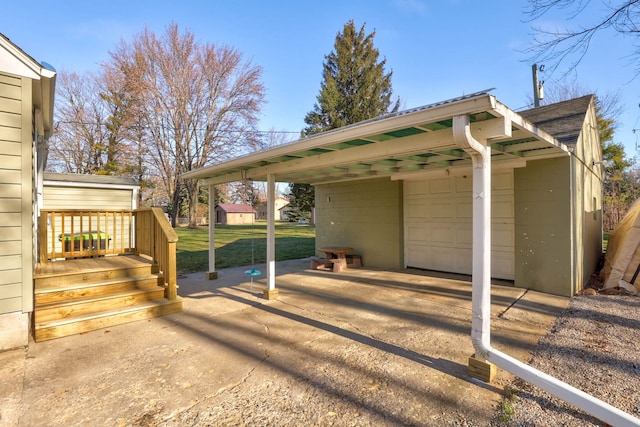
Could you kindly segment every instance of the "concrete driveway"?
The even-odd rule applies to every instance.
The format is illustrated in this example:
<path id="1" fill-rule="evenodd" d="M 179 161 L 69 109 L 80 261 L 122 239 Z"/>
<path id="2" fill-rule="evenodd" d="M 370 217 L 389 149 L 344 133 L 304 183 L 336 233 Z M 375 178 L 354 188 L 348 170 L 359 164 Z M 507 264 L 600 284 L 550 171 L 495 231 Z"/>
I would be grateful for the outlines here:
<path id="1" fill-rule="evenodd" d="M 348 270 L 342 273 L 309 270 L 309 260 L 296 260 L 277 263 L 278 300 L 263 300 L 264 276 L 251 287 L 244 268 L 219 270 L 219 280 L 205 281 L 203 272 L 181 277 L 179 293 L 185 300 L 182 313 L 31 345 L 27 348 L 0 353 L 0 425 L 36 426 L 53 425 L 235 425 L 488 425 L 509 374 L 501 370 L 494 384 L 485 384 L 467 376 L 467 358 L 474 352 L 470 341 L 471 287 L 468 278 L 411 271 Z M 539 337 L 545 334 L 569 300 L 497 284 L 492 289 L 492 342 L 495 347 L 526 362 Z"/>

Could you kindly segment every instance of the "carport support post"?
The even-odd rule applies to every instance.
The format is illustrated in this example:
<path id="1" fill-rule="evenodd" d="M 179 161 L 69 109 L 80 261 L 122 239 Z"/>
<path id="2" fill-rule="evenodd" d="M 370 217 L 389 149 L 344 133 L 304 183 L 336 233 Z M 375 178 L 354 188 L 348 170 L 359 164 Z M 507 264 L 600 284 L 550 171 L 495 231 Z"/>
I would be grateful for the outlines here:
<path id="1" fill-rule="evenodd" d="M 275 299 L 278 295 L 278 290 L 275 286 L 275 179 L 273 174 L 269 174 L 267 177 L 267 252 L 266 256 L 267 272 L 267 288 L 263 292 L 264 299 Z"/>
<path id="2" fill-rule="evenodd" d="M 208 203 L 209 217 L 209 265 L 208 272 L 206 273 L 206 277 L 208 280 L 217 279 L 218 277 L 217 273 L 215 270 L 215 224 L 216 220 L 215 205 L 215 187 L 213 184 L 209 184 L 208 187 L 209 199 Z"/>

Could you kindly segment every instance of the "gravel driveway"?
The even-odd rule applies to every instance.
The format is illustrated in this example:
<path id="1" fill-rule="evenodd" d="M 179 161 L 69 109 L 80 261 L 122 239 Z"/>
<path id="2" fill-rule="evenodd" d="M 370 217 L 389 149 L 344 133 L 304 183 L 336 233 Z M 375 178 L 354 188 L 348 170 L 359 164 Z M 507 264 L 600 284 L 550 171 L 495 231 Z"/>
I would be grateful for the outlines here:
<path id="1" fill-rule="evenodd" d="M 640 359 L 638 345 L 640 341 L 640 297 L 613 295 L 600 296 L 577 296 L 572 299 L 569 306 L 556 321 L 549 333 L 541 339 L 533 355 L 530 365 L 594 396 L 640 419 Z M 604 426 L 607 425 L 541 390 L 521 380 L 516 380 L 510 385 L 517 392 L 507 405 L 516 412 L 510 416 L 503 413 L 503 422 L 499 422 L 497 415 L 493 425 L 512 426 Z"/>

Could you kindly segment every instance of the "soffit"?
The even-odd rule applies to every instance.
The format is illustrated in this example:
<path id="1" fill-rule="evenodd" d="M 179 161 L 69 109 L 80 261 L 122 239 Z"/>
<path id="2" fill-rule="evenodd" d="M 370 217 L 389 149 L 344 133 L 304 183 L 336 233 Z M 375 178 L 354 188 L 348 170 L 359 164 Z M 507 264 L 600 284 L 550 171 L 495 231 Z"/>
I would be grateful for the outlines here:
<path id="1" fill-rule="evenodd" d="M 249 179 L 256 181 L 267 181 L 267 175 L 273 175 L 276 181 L 315 184 L 382 177 L 395 177 L 454 168 L 468 168 L 472 165 L 470 156 L 456 145 L 453 139 L 452 122 L 455 115 L 469 115 L 472 134 L 477 139 L 486 139 L 492 150 L 492 163 L 497 164 L 517 161 L 521 164 L 530 160 L 567 155 L 567 148 L 552 137 L 497 101 L 493 96 L 485 92 L 480 92 L 352 125 L 226 162 L 185 173 L 181 177 L 204 179 L 213 184 Z M 495 132 L 508 126 L 510 131 Z M 494 137 L 511 133 L 505 137 Z"/>

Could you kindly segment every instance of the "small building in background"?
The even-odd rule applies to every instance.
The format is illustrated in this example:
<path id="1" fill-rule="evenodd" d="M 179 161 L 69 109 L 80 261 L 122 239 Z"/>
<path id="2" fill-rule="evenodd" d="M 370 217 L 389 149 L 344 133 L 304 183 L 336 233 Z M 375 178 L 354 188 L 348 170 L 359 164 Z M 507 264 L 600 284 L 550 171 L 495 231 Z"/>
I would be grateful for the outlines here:
<path id="1" fill-rule="evenodd" d="M 275 221 L 285 221 L 288 219 L 282 216 L 283 208 L 289 204 L 289 200 L 280 197 L 276 197 L 274 202 L 275 206 Z M 257 207 L 257 220 L 267 220 L 267 200 L 262 200 Z"/>
<path id="2" fill-rule="evenodd" d="M 64 173 L 55 173 L 45 172 L 43 186 L 42 209 L 48 210 L 77 209 L 105 209 L 106 205 L 111 210 L 134 210 L 138 208 L 138 198 L 140 187 L 137 181 L 133 178 L 102 175 L 88 175 Z"/>
<path id="3" fill-rule="evenodd" d="M 219 204 L 215 206 L 216 224 L 225 224 L 229 225 L 246 224 L 252 224 L 256 217 L 256 211 L 252 206 L 244 204 Z"/>

